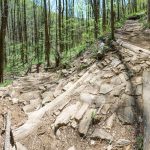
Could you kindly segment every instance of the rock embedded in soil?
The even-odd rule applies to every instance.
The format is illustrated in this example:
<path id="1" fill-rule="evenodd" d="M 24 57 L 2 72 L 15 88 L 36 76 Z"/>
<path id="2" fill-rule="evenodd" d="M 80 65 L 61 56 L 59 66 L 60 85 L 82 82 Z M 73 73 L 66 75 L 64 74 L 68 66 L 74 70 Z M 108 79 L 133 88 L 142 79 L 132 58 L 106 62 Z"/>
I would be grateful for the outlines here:
<path id="1" fill-rule="evenodd" d="M 19 101 L 19 99 L 17 98 L 12 98 L 12 102 L 13 104 L 17 104 Z"/>
<path id="2" fill-rule="evenodd" d="M 108 98 L 104 95 L 99 95 L 101 96 L 97 96 L 94 102 L 96 106 L 96 107 L 100 107 L 101 105 L 106 103 L 106 98 Z"/>
<path id="3" fill-rule="evenodd" d="M 80 134 L 82 135 L 86 135 L 88 131 L 90 124 L 93 118 L 91 117 L 94 117 L 95 113 L 96 115 L 96 110 L 94 109 L 91 109 L 87 110 L 87 111 L 81 120 L 79 124 L 79 129 L 78 129 Z"/>
<path id="4" fill-rule="evenodd" d="M 136 88 L 135 95 L 139 96 L 142 95 L 142 89 L 143 89 L 142 85 L 138 85 Z"/>
<path id="5" fill-rule="evenodd" d="M 128 107 L 133 106 L 135 105 L 135 101 L 134 97 L 126 94 L 124 94 L 121 96 L 121 100 L 122 102 L 124 107 Z"/>
<path id="6" fill-rule="evenodd" d="M 99 139 L 106 140 L 113 141 L 113 136 L 109 133 L 104 130 L 105 129 L 100 129 L 96 128 L 92 134 L 91 137 L 93 139 Z"/>
<path id="7" fill-rule="evenodd" d="M 114 68 L 117 67 L 121 62 L 121 61 L 117 59 L 114 59 L 111 64 L 113 68 L 114 66 Z"/>
<path id="8" fill-rule="evenodd" d="M 113 123 L 116 117 L 116 114 L 114 112 L 106 121 L 106 126 L 104 126 L 108 129 L 111 129 L 113 127 Z"/>
<path id="9" fill-rule="evenodd" d="M 87 93 L 81 93 L 80 96 L 80 100 L 83 102 L 85 102 L 89 104 L 92 104 L 95 98 L 95 95 Z"/>
<path id="10" fill-rule="evenodd" d="M 34 111 L 40 104 L 40 99 L 34 99 L 36 100 L 31 100 L 29 105 L 24 106 L 23 109 L 25 113 L 28 113 Z"/>
<path id="11" fill-rule="evenodd" d="M 53 94 L 50 90 L 50 92 L 46 92 L 44 95 L 44 92 L 42 96 L 43 98 L 42 105 L 44 105 L 49 102 L 51 102 L 54 98 Z"/>
<path id="12" fill-rule="evenodd" d="M 120 139 L 116 142 L 116 146 L 122 147 L 127 146 L 132 142 L 129 140 L 124 139 Z"/>
<path id="13" fill-rule="evenodd" d="M 62 92 L 63 86 L 63 83 L 65 82 L 61 81 L 60 82 L 57 86 L 54 92 L 54 97 L 55 97 L 59 96 Z"/>
<path id="14" fill-rule="evenodd" d="M 31 92 L 23 93 L 19 98 L 19 102 L 24 102 L 25 100 L 25 102 L 36 99 L 40 98 L 40 92 L 38 91 L 33 91 Z"/>
<path id="15" fill-rule="evenodd" d="M 101 85 L 100 90 L 100 94 L 106 94 L 112 91 L 113 89 L 113 85 L 106 83 L 105 83 Z"/>
<path id="16" fill-rule="evenodd" d="M 125 84 L 120 84 L 122 85 L 119 85 L 115 87 L 114 88 L 112 92 L 111 91 L 110 95 L 115 96 L 120 96 L 121 92 L 125 89 Z"/>
<path id="17" fill-rule="evenodd" d="M 122 82 L 119 76 L 116 76 L 111 79 L 111 83 L 115 85 L 121 85 Z"/>
<path id="18" fill-rule="evenodd" d="M 78 110 L 75 116 L 75 119 L 78 121 L 82 118 L 84 114 L 87 110 L 89 106 L 89 104 L 85 103 L 83 103 L 83 104 L 79 110 L 79 112 Z"/>
<path id="19" fill-rule="evenodd" d="M 80 104 L 78 101 L 76 104 L 72 104 L 72 105 L 66 107 L 60 114 L 56 119 L 55 123 L 54 124 L 55 128 L 57 128 L 62 125 L 65 125 L 69 123 L 70 119 L 74 118 L 75 115 L 80 105 Z"/>
<path id="20" fill-rule="evenodd" d="M 118 112 L 117 112 L 119 120 L 124 124 L 133 124 L 134 120 L 134 115 L 132 107 L 122 107 L 124 108 L 120 108 Z"/>
<path id="21" fill-rule="evenodd" d="M 104 104 L 101 110 L 101 112 L 104 116 L 105 115 L 107 114 L 109 110 L 111 105 L 109 104 Z"/>

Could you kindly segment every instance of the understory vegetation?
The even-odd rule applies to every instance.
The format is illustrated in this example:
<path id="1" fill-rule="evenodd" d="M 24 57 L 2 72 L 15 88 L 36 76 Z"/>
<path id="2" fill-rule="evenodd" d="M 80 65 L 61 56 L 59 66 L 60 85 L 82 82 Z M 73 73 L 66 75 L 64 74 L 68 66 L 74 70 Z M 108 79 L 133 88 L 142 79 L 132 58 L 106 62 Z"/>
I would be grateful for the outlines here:
<path id="1" fill-rule="evenodd" d="M 127 18 L 131 16 L 137 16 L 141 14 L 146 14 L 149 10 L 149 8 L 147 12 L 147 0 L 78 0 L 55 0 L 57 1 L 49 0 L 9 0 L 11 1 L 5 0 L 0 2 L 0 13 L 1 35 L 1 39 L 0 58 L 0 82 L 4 82 L 3 77 L 7 80 L 7 76 L 13 76 L 20 75 L 27 70 L 30 66 L 35 65 L 39 65 L 43 64 L 45 68 L 49 68 L 60 67 L 65 64 L 69 64 L 70 61 L 77 56 L 93 43 L 102 37 L 108 36 L 110 39 L 114 39 L 114 34 L 115 28 L 121 28 Z M 145 21 L 149 19 L 143 18 L 140 20 L 144 22 L 145 28 L 149 26 L 149 22 Z"/>

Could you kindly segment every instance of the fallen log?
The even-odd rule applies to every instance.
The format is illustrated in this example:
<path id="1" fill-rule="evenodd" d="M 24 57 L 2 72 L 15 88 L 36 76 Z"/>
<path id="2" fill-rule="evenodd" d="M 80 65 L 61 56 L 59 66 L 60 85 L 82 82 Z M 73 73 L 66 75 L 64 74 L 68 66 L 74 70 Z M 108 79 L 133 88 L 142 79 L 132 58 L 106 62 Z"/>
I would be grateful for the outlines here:
<path id="1" fill-rule="evenodd" d="M 9 110 L 6 117 L 5 131 L 5 135 L 4 146 L 4 150 L 10 150 L 11 145 L 10 140 L 11 142 L 11 134 L 10 136 L 11 130 L 11 114 Z"/>
<path id="2" fill-rule="evenodd" d="M 149 95 L 150 89 L 150 71 L 144 71 L 143 76 L 143 100 L 144 112 L 143 117 L 144 115 L 144 149 L 142 150 L 149 150 L 150 148 L 150 93 Z"/>
<path id="3" fill-rule="evenodd" d="M 31 132 L 37 128 L 41 121 L 41 119 L 47 111 L 49 112 L 56 111 L 61 107 L 66 105 L 71 99 L 69 98 L 71 94 L 72 94 L 76 87 L 80 85 L 89 75 L 96 67 L 96 63 L 94 64 L 93 64 L 91 68 L 76 82 L 65 92 L 59 96 L 57 97 L 51 102 L 46 105 L 40 109 L 31 113 L 28 114 L 28 120 L 23 125 L 18 128 L 14 130 L 13 131 L 14 136 L 15 140 L 20 140 L 24 138 L 30 134 L 33 133 Z"/>
<path id="4" fill-rule="evenodd" d="M 117 40 L 117 44 L 118 44 L 123 47 L 128 49 L 138 54 L 149 55 L 150 55 L 150 51 L 146 49 L 141 48 L 131 44 L 123 41 L 120 39 Z"/>

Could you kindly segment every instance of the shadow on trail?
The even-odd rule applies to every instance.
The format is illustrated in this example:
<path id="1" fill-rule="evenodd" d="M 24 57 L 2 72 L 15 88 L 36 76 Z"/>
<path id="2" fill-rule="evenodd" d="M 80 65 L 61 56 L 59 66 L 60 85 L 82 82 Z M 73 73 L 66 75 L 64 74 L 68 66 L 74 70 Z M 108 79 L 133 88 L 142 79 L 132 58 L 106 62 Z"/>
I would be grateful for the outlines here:
<path id="1" fill-rule="evenodd" d="M 143 115 L 143 110 L 142 105 L 141 107 L 139 102 L 138 104 L 138 100 L 137 98 L 138 96 L 136 94 L 136 85 L 135 87 L 132 81 L 132 79 L 135 75 L 136 77 L 136 74 L 132 74 L 133 71 L 131 67 L 130 68 L 126 62 L 125 62 L 123 58 L 124 58 L 122 54 L 118 49 L 118 46 L 116 49 L 115 47 L 116 53 L 116 54 L 123 65 L 124 65 L 125 71 L 129 79 L 128 82 L 129 82 L 131 87 L 130 89 L 132 93 L 133 94 L 128 94 L 133 97 L 134 103 L 133 101 L 134 105 L 133 107 L 132 105 L 132 107 L 134 111 L 134 121 L 133 125 L 135 130 L 135 137 L 136 141 L 135 146 L 137 150 L 142 150 L 143 144 L 143 119 L 142 121 Z M 137 144 L 139 137 L 140 139 L 140 144 L 142 144 L 139 148 L 138 144 L 139 144 L 138 142 Z M 119 49 L 123 47 L 121 47 L 119 46 Z"/>

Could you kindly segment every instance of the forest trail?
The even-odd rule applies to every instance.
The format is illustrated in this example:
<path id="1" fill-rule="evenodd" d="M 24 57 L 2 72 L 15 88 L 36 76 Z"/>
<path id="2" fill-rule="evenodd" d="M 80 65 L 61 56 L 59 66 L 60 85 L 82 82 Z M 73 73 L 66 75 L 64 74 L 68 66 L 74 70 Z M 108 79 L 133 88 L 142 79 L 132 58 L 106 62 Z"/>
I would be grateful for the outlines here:
<path id="1" fill-rule="evenodd" d="M 144 30 L 143 28 L 143 24 L 138 21 L 140 20 L 128 20 L 124 23 L 126 24 L 121 28 L 116 30 L 116 38 L 122 39 L 124 41 L 128 42 L 132 44 L 140 47 L 143 48 L 150 50 L 150 30 Z"/>
<path id="2" fill-rule="evenodd" d="M 150 61 L 150 57 L 147 53 L 131 50 L 121 46 L 117 46 L 117 49 L 109 52 L 99 61 L 94 61 L 91 57 L 87 58 L 88 52 L 87 52 L 75 62 L 72 68 L 68 70 L 64 69 L 55 73 L 32 73 L 27 76 L 20 78 L 13 82 L 13 84 L 5 88 L 0 88 L 0 95 L 1 99 L 0 104 L 0 113 L 3 114 L 9 110 L 12 112 L 12 129 L 16 144 L 21 150 L 25 149 L 32 150 L 96 150 L 133 150 L 141 147 L 144 133 L 143 107 L 149 104 L 144 102 L 144 98 L 147 97 L 148 92 L 143 93 L 143 90 L 147 92 L 149 88 L 147 77 L 149 76 Z M 131 40 L 131 44 L 139 45 L 148 50 L 150 42 L 140 39 L 141 43 L 139 43 L 139 37 L 134 33 L 142 33 L 141 25 L 136 21 L 131 21 L 132 20 L 126 22 L 125 26 L 120 30 L 118 30 L 116 36 L 126 42 Z M 3 129 L 3 117 L 0 115 L 0 129 Z M 80 70 L 76 68 L 80 68 L 85 65 L 90 67 Z M 137 28 L 132 28 L 133 23 L 137 23 Z M 0 143 L 3 143 L 3 134 L 0 138 Z M 125 28 L 129 30 L 122 33 Z M 126 36 L 126 32 L 130 33 Z M 150 111 L 147 108 L 146 111 Z M 144 150 L 149 150 L 145 148 Z"/>

